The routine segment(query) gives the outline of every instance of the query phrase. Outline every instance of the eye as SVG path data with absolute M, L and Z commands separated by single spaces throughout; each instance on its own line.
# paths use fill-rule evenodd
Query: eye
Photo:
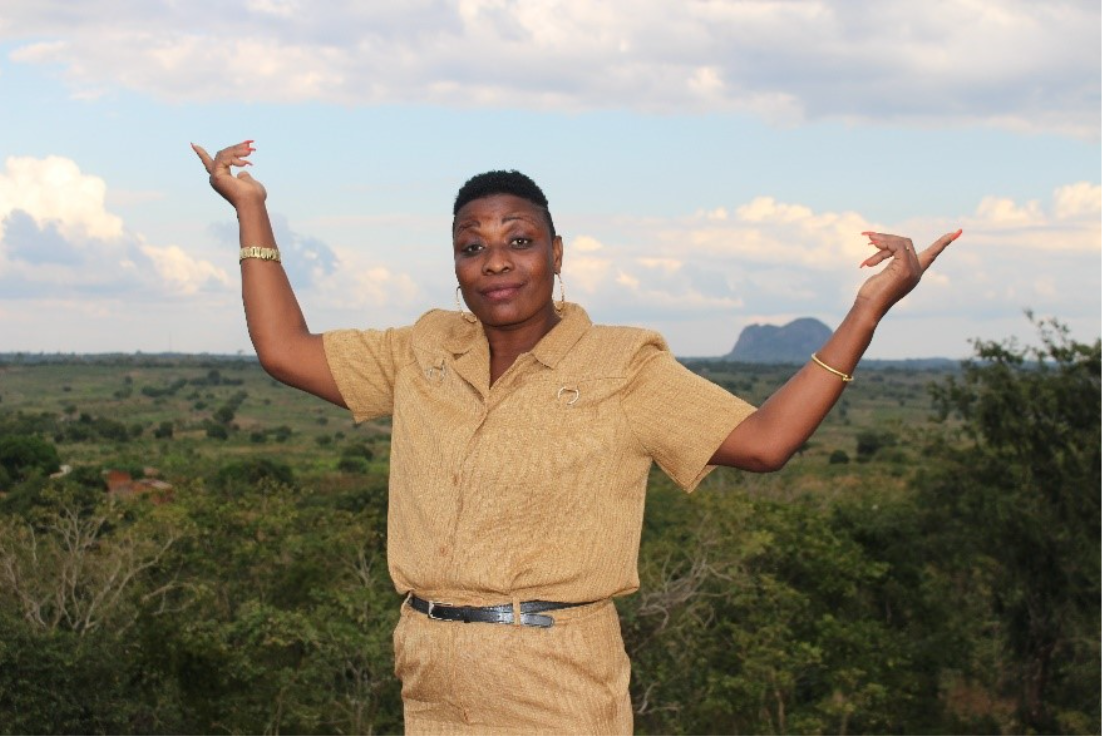
M 471 243 L 459 248 L 459 254 L 466 256 L 472 256 L 483 250 L 483 245 L 480 243 Z
M 511 244 L 515 247 L 521 248 L 525 248 L 531 246 L 534 242 L 532 238 L 522 237 L 516 237 L 511 240 Z

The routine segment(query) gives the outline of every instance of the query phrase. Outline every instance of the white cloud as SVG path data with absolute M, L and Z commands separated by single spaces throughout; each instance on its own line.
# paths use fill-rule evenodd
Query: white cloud
M 603 249 L 603 244 L 596 239 L 589 236 L 582 235 L 575 238 L 569 243 L 568 252 L 579 252 L 588 253 L 597 251 Z
M 734 217 L 725 219 L 706 213 L 703 218 L 706 224 L 700 222 L 700 215 L 686 222 L 679 228 L 666 230 L 662 236 L 666 241 L 687 243 L 697 250 L 719 256 L 732 256 L 763 264 L 788 263 L 814 268 L 832 267 L 840 261 L 857 262 L 868 254 L 862 238 L 853 236 L 874 226 L 854 212 L 816 213 L 807 206 L 780 202 L 771 197 L 761 196 L 734 208 Z
M 222 289 L 230 284 L 224 271 L 176 246 L 157 246 L 146 243 L 141 236 L 126 229 L 121 218 L 106 210 L 107 186 L 103 179 L 82 173 L 74 161 L 56 155 L 42 159 L 10 157 L 0 175 L 0 285 L 7 297 L 40 299 L 81 294 L 108 296 L 143 294 L 148 298 L 161 298 L 166 294 L 191 295 L 201 290 Z
M 1102 186 L 1093 185 L 1088 182 L 1080 182 L 1058 188 L 1054 194 L 1054 213 L 1056 218 L 1061 220 L 1082 217 L 1097 218 L 1102 209 Z
M 157 247 L 143 244 L 141 251 L 152 261 L 157 272 L 166 284 L 170 285 L 175 292 L 187 295 L 193 295 L 211 283 L 227 286 L 229 282 L 225 271 L 204 260 L 197 260 L 177 246 Z
M 1088 182 L 1079 182 L 1059 187 L 1053 192 L 1051 205 L 1047 206 L 1038 201 L 1019 203 L 1004 197 L 987 197 L 982 200 L 973 216 L 964 220 L 965 231 L 978 236 L 978 243 L 1001 249 L 1026 249 L 1037 253 L 1059 251 L 1063 252 L 1096 253 L 1102 251 L 1102 222 L 1098 219 L 1102 208 L 1102 187 Z
M 337 271 L 321 280 L 318 285 L 318 293 L 321 297 L 320 302 L 331 307 L 345 309 L 352 308 L 407 307 L 416 303 L 422 296 L 421 289 L 408 275 L 380 265 L 354 266 Z
M 576 289 L 586 294 L 594 294 L 608 281 L 609 275 L 613 263 L 610 259 L 585 256 L 572 256 L 568 254 L 564 257 L 563 274 L 564 283 L 573 295 Z
M 1034 225 L 1042 222 L 1044 218 L 1036 201 L 1028 202 L 1021 206 L 1017 205 L 1012 199 L 990 196 L 983 199 L 977 209 L 976 214 L 978 219 L 994 227 L 1003 227 L 1012 226 L 1016 227 Z
M 654 112 L 748 112 L 782 125 L 822 119 L 917 125 L 976 124 L 1099 138 L 1098 3 L 1078 1 L 882 0 L 776 0 L 688 2 L 677 0 L 421 0 L 399 3 L 360 3 L 349 0 L 307 4 L 290 0 L 254 0 L 217 6 L 217 23 L 207 3 L 126 3 L 124 12 L 117 0 L 90 0 L 61 9 L 50 3 L 19 3 L 4 10 L 0 36 L 14 46 L 13 62 L 58 65 L 77 93 L 93 96 L 115 86 L 173 100 L 320 101 L 353 104 L 403 103 L 571 110 L 621 108 Z
M 8 157 L 5 163 L 6 172 L 0 175 L 0 221 L 17 209 L 31 215 L 40 227 L 49 222 L 57 222 L 62 236 L 72 239 L 87 238 L 110 240 L 120 238 L 123 229 L 121 219 L 105 210 L 106 183 L 99 177 L 83 175 L 74 161 L 57 156 L 51 156 L 44 159 L 24 157 Z
M 716 218 L 705 208 L 681 218 L 617 218 L 604 226 L 593 220 L 586 225 L 601 249 L 571 257 L 569 250 L 563 266 L 569 294 L 574 294 L 603 321 L 638 324 L 713 324 L 721 315 L 745 325 L 758 320 L 778 324 L 794 316 L 814 316 L 836 325 L 849 308 L 861 284 L 879 269 L 858 269 L 871 250 L 861 232 L 871 229 L 908 235 L 921 250 L 944 233 L 963 227 L 964 235 L 927 271 L 919 288 L 894 307 L 891 320 L 959 320 L 954 336 L 967 325 L 999 320 L 1028 308 L 1067 319 L 1077 326 L 1097 330 L 1100 294 L 1099 253 L 1102 247 L 1098 185 L 1082 182 L 1057 188 L 1048 199 L 1025 202 L 994 196 L 983 198 L 971 214 L 955 220 L 919 218 L 903 223 L 874 223 L 859 213 L 819 211 L 802 204 L 763 197 L 725 204 L 726 219 Z M 710 354 L 705 342 L 681 343 L 674 334 L 667 334 L 676 350 L 695 355 Z M 897 355 L 907 355 L 907 340 L 892 328 L 885 328 L 893 336 L 882 341 Z
M 673 274 L 681 269 L 684 264 L 681 260 L 669 258 L 643 257 L 636 260 L 639 264 L 648 269 L 657 269 L 662 271 L 667 275 Z

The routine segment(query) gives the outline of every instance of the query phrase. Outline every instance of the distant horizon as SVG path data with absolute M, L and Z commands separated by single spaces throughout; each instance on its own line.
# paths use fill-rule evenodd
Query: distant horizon
M 62 358 L 72 357 L 77 358 L 107 359 L 114 357 L 160 357 L 211 358 L 229 360 L 242 360 L 257 361 L 256 353 L 166 352 L 149 352 L 140 350 L 131 352 L 116 351 L 99 353 L 84 353 L 53 351 L 22 351 L 0 352 L 0 364 L 7 362 L 5 358 L 23 356 L 38 357 L 56 356 Z M 924 362 L 944 361 L 954 363 L 966 360 L 967 356 L 956 358 L 941 356 L 929 356 L 927 357 L 893 358 L 862 358 L 860 364 Z M 770 365 L 799 365 L 799 363 L 782 361 L 770 362 L 727 360 L 725 355 L 711 356 L 674 354 L 678 360 L 691 360 Z
M 144 349 L 140 348 L 111 350 L 13 349 L 0 350 L 0 363 L 7 356 L 29 355 L 48 356 L 79 356 L 98 357 L 121 356 L 179 356 L 256 359 L 256 354 L 251 347 L 224 351 L 210 350 Z M 965 352 L 958 356 L 944 355 L 922 355 L 892 356 L 876 355 L 875 340 L 861 362 L 865 364 L 872 362 L 888 363 L 922 361 L 942 361 L 959 362 L 974 357 L 973 342 L 977 340 L 985 342 L 1002 342 L 1012 340 L 1021 345 L 1035 347 L 1039 345 L 1035 330 L 1030 329 L 1023 335 L 1007 335 L 999 337 L 980 337 L 970 338 Z M 733 350 L 741 331 L 724 352 L 712 354 L 687 354 L 672 350 L 677 359 L 694 360 L 724 360 Z M 835 328 L 815 317 L 804 316 L 794 318 L 783 324 L 754 323 L 746 325 L 741 329 L 766 326 L 784 327 L 798 320 L 809 319 L 824 325 L 831 330 Z M 1091 342 L 1102 339 L 1100 335 L 1085 337 L 1071 332 L 1070 337 L 1078 342 Z M 1022 319 L 1023 333 L 1031 326 L 1023 313 Z M 730 361 L 752 363 L 756 361 Z M 1039 315 L 1037 319 L 1049 319 Z

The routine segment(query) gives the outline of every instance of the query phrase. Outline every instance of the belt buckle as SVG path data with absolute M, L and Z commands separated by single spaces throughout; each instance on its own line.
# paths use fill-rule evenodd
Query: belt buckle
M 434 615 L 435 609 L 438 605 L 443 606 L 450 605 L 445 603 L 429 600 L 428 603 L 428 610 L 426 614 L 429 619 L 441 621 L 448 620 Z

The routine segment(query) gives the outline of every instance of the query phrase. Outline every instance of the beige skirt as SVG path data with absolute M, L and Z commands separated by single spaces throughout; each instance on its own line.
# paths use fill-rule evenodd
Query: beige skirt
M 406 734 L 631 734 L 633 725 L 629 693 L 630 665 L 624 649 L 617 612 L 610 599 L 587 606 L 551 612 L 556 624 L 547 629 L 513 625 L 436 621 L 404 605 L 394 636 L 395 672 L 401 681 Z

